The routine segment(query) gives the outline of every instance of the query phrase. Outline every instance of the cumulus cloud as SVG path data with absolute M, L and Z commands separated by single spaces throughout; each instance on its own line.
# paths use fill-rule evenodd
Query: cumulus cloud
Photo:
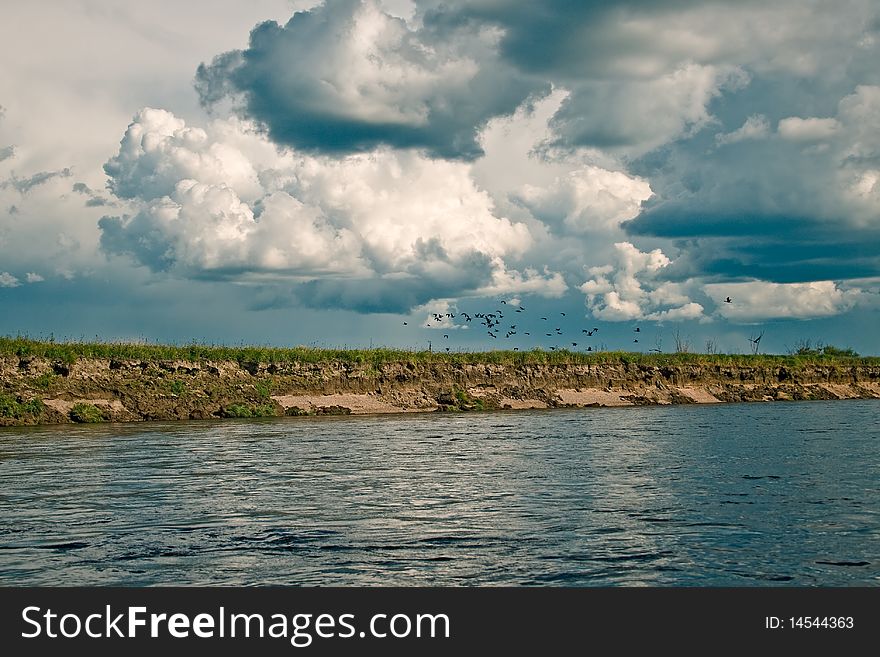
M 11 288 L 20 286 L 21 284 L 18 278 L 7 272 L 0 272 L 0 287 L 7 288 Z
M 545 186 L 525 185 L 516 197 L 518 201 L 530 210 L 535 217 L 549 224 L 562 227 L 565 232 L 580 234 L 598 230 L 605 232 L 618 228 L 621 222 L 633 218 L 639 214 L 642 203 L 653 195 L 649 185 L 645 180 L 629 176 L 621 172 L 611 171 L 595 166 L 587 166 L 570 172 Z
M 693 302 L 685 295 L 682 286 L 659 280 L 659 273 L 673 262 L 658 248 L 648 252 L 642 252 L 629 242 L 615 243 L 614 263 L 589 268 L 588 272 L 592 277 L 579 287 L 586 296 L 586 304 L 594 317 L 610 321 L 619 321 L 639 319 L 667 320 L 686 319 L 695 319 L 702 316 L 703 308 L 699 303 Z
M 727 319 L 746 322 L 773 319 L 793 318 L 806 319 L 836 315 L 852 309 L 860 300 L 863 294 L 859 289 L 844 289 L 833 281 L 820 281 L 782 284 L 763 281 L 720 284 L 709 284 L 705 286 L 706 293 L 716 298 L 726 295 L 731 297 L 731 303 L 721 303 L 718 307 L 718 313 Z
M 709 103 L 726 89 L 734 89 L 745 84 L 747 77 L 740 68 L 728 66 L 702 65 L 688 63 L 664 75 L 647 79 L 595 81 L 572 84 L 573 92 L 554 117 L 553 124 L 560 144 L 571 146 L 592 146 L 629 157 L 642 155 L 662 145 L 692 133 L 714 120 L 708 109 Z
M 180 179 L 194 179 L 204 183 L 229 186 L 244 198 L 253 199 L 258 197 L 263 191 L 251 160 L 242 149 L 223 140 L 221 135 L 210 137 L 204 129 L 186 126 L 185 122 L 166 110 L 144 107 L 134 118 L 120 143 L 119 152 L 105 164 L 104 169 L 108 176 L 111 191 L 120 198 L 150 200 L 171 194 Z M 278 158 L 271 145 L 267 144 L 273 158 Z M 242 142 L 248 135 L 242 134 Z
M 45 281 L 44 277 L 36 273 L 32 272 L 28 272 L 25 279 L 27 283 L 35 283 Z
M 370 153 L 333 158 L 277 151 L 271 143 L 239 122 L 216 122 L 208 131 L 192 128 L 166 111 L 140 111 L 121 142 L 120 151 L 106 166 L 112 190 L 140 204 L 141 210 L 131 217 L 103 217 L 99 223 L 102 249 L 111 254 L 127 254 L 156 271 L 175 271 L 185 276 L 273 278 L 295 285 L 297 298 L 314 305 L 336 303 L 360 309 L 405 308 L 433 299 L 497 288 L 557 292 L 560 279 L 551 274 L 511 270 L 505 260 L 522 255 L 533 241 L 527 226 L 496 215 L 491 197 L 474 185 L 469 164 L 428 158 L 416 152 L 381 149 Z
M 500 60 L 496 51 L 500 32 L 490 26 L 473 23 L 429 22 L 415 28 L 402 19 L 388 14 L 376 0 L 330 0 L 307 11 L 298 12 L 283 26 L 271 20 L 254 27 L 246 50 L 225 52 L 197 70 L 197 87 L 203 102 L 210 106 L 232 97 L 242 113 L 266 126 L 275 141 L 302 149 L 341 153 L 363 151 L 383 144 L 398 147 L 422 147 L 440 156 L 471 158 L 480 153 L 475 137 L 478 127 L 492 116 L 511 112 L 532 92 L 545 84 L 528 79 Z

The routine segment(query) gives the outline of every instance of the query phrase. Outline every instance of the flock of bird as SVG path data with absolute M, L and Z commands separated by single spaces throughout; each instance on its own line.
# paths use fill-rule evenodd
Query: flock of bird
M 519 323 L 511 323 L 514 315 L 526 312 L 526 308 L 518 304 L 510 304 L 505 300 L 501 300 L 499 305 L 508 307 L 495 309 L 489 312 L 432 313 L 430 320 L 424 325 L 429 328 L 438 328 L 448 326 L 447 320 L 453 322 L 458 318 L 469 327 L 476 323 L 484 327 L 488 336 L 495 341 L 503 334 L 503 339 L 509 340 L 518 335 L 531 337 L 532 332 L 519 329 Z M 561 338 L 567 334 L 558 326 L 548 330 L 552 324 L 549 316 L 541 316 L 539 321 L 548 322 L 538 330 L 544 333 L 544 337 Z M 587 338 L 592 337 L 599 331 L 599 327 L 581 328 L 579 336 Z M 583 345 L 568 338 L 571 348 L 585 347 L 585 351 L 590 352 L 594 351 L 593 345 Z M 639 343 L 641 329 L 638 325 L 632 329 L 634 334 L 633 343 Z M 557 343 L 548 347 L 552 351 L 563 348 Z M 449 340 L 449 333 L 443 333 L 443 340 Z M 648 350 L 658 353 L 662 350 L 658 347 Z M 724 299 L 724 303 L 733 303 L 729 296 Z M 560 317 L 566 317 L 566 312 L 559 312 Z M 447 346 L 444 350 L 448 352 L 452 349 Z M 513 351 L 518 351 L 520 347 L 513 347 Z M 404 321 L 403 325 L 408 327 L 408 322 Z

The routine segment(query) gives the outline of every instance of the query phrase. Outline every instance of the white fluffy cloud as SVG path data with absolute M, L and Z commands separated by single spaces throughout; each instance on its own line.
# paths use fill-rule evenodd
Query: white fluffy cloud
M 19 279 L 8 272 L 0 272 L 0 287 L 8 288 L 17 287 L 21 285 Z
M 644 180 L 616 171 L 611 171 L 595 166 L 587 166 L 569 172 L 543 187 L 525 184 L 518 196 L 520 202 L 528 208 L 534 216 L 548 223 L 561 225 L 565 232 L 580 234 L 599 231 L 607 232 L 618 228 L 621 222 L 633 218 L 639 214 L 642 202 L 652 196 L 650 185 Z
M 703 308 L 700 304 L 692 301 L 685 295 L 682 286 L 660 280 L 657 275 L 672 262 L 659 248 L 648 252 L 642 252 L 629 242 L 615 243 L 614 264 L 593 267 L 588 270 L 592 277 L 579 287 L 586 296 L 586 304 L 595 317 L 610 321 L 619 321 L 639 319 L 667 320 L 696 319 L 702 316 Z
M 710 284 L 705 286 L 705 292 L 710 296 L 717 299 L 732 298 L 730 303 L 722 302 L 718 304 L 718 313 L 729 320 L 750 321 L 785 318 L 806 319 L 836 315 L 851 309 L 860 301 L 863 292 L 857 289 L 843 289 L 832 281 L 819 281 L 803 283 L 790 283 L 784 284 L 761 281 L 741 282 L 743 283 Z
M 187 275 L 227 276 L 268 275 L 300 282 L 321 277 L 338 277 L 337 285 L 359 286 L 358 280 L 380 278 L 392 287 L 396 281 L 418 279 L 433 283 L 439 279 L 460 280 L 460 288 L 444 291 L 465 294 L 481 289 L 527 290 L 557 294 L 561 280 L 557 275 L 510 270 L 505 259 L 522 255 L 533 242 L 527 226 L 497 215 L 491 196 L 475 186 L 468 163 L 427 158 L 417 152 L 382 150 L 339 158 L 319 157 L 277 151 L 271 143 L 238 121 L 217 121 L 207 129 L 187 127 L 182 120 L 165 111 L 147 109 L 138 113 L 122 139 L 119 153 L 106 164 L 111 190 L 133 201 L 139 210 L 132 218 L 106 217 L 101 220 L 102 244 L 109 253 L 126 253 L 155 270 L 174 270 Z
M 183 120 L 162 109 L 145 108 L 136 114 L 121 140 L 118 153 L 107 162 L 104 168 L 110 179 L 110 189 L 120 198 L 137 198 L 149 200 L 171 194 L 180 180 L 193 179 L 203 183 L 229 186 L 240 196 L 247 199 L 258 199 L 262 191 L 255 167 L 250 158 L 245 154 L 243 142 L 247 141 L 253 147 L 262 141 L 255 135 L 249 135 L 233 123 L 215 123 L 212 127 L 217 134 L 209 136 L 205 130 L 197 127 L 188 127 Z M 271 145 L 264 144 L 271 157 L 278 157 Z M 238 137 L 239 144 L 227 142 L 224 137 Z

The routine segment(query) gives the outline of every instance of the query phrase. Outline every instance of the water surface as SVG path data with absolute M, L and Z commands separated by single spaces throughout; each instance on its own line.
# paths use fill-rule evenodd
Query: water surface
M 0 585 L 160 585 L 164 584 L 680 586 L 777 585 L 877 585 L 880 573 L 880 402 L 866 401 L 745 404 L 330 418 L 310 418 L 0 429 Z

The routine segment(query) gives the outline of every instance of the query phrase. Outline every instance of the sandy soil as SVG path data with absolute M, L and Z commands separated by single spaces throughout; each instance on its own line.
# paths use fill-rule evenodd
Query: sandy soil
M 710 393 L 707 389 L 695 387 L 680 387 L 676 389 L 680 392 L 693 400 L 697 403 L 721 403 L 721 401 Z
M 328 395 L 290 395 L 272 396 L 275 400 L 285 408 L 297 407 L 307 411 L 314 412 L 318 407 L 340 406 L 350 409 L 352 414 L 365 414 L 415 412 L 423 409 L 406 409 L 393 405 L 370 394 L 349 394 L 341 393 Z
M 557 390 L 557 395 L 564 404 L 572 404 L 580 406 L 594 405 L 597 404 L 601 406 L 629 406 L 633 403 L 621 398 L 621 392 L 610 391 L 595 389 L 580 390 L 570 389 Z

